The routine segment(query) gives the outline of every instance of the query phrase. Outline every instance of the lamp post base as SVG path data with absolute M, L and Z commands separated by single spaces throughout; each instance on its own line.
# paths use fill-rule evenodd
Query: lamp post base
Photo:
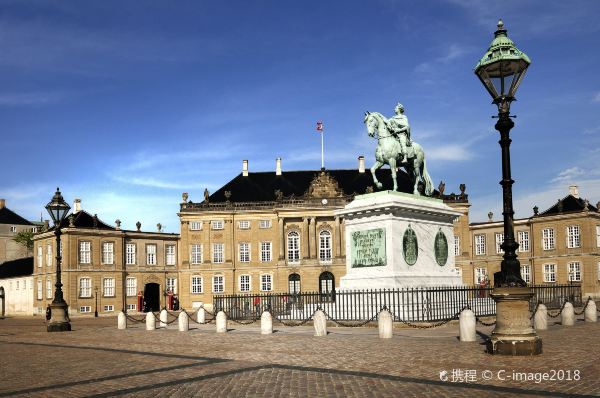
M 63 303 L 50 303 L 51 314 L 51 318 L 47 326 L 47 332 L 58 332 L 71 331 L 71 326 L 67 316 L 67 304 L 63 302 Z
M 533 293 L 529 287 L 506 287 L 504 288 L 495 288 L 491 295 L 496 303 L 496 326 L 490 338 L 486 344 L 486 350 L 489 354 L 498 355 L 525 356 L 538 355 L 542 353 L 542 340 L 531 326 L 531 321 L 529 313 L 529 300 L 533 297 Z

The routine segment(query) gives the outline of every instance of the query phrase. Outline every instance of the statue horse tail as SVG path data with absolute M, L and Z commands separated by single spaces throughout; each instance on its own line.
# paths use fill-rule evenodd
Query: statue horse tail
M 426 167 L 426 162 L 425 158 L 423 158 L 422 169 L 422 175 L 425 186 L 424 194 L 427 196 L 431 196 L 433 192 L 434 188 L 433 187 L 433 183 L 429 174 Z

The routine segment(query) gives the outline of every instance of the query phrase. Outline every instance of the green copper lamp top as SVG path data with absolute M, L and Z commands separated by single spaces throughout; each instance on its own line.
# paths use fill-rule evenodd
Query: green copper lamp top
M 501 61 L 517 61 L 522 60 L 528 65 L 532 63 L 528 56 L 517 48 L 512 40 L 507 35 L 507 31 L 504 27 L 503 21 L 499 20 L 495 34 L 495 38 L 490 45 L 489 49 L 479 61 L 475 67 L 475 72 L 480 68 L 493 63 Z

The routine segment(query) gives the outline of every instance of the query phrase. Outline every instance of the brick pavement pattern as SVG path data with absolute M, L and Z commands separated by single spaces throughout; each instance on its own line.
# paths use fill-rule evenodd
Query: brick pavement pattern
M 77 318 L 72 321 L 73 331 L 68 333 L 46 333 L 44 321 L 39 318 L 0 318 L 0 397 L 28 396 L 43 397 L 98 397 L 121 396 L 152 397 L 360 397 L 466 397 L 575 397 L 600 395 L 600 344 L 596 343 L 600 332 L 600 324 L 578 322 L 570 328 L 555 324 L 541 333 L 545 353 L 536 357 L 493 357 L 485 353 L 483 342 L 492 327 L 478 327 L 479 342 L 459 343 L 457 323 L 427 330 L 395 329 L 393 339 L 379 340 L 376 328 L 331 328 L 327 337 L 314 337 L 310 326 L 292 328 L 275 325 L 276 334 L 261 336 L 259 325 L 229 325 L 233 330 L 225 334 L 216 334 L 214 324 L 193 325 L 189 332 L 178 332 L 175 325 L 147 332 L 142 324 L 131 324 L 127 330 L 116 330 L 116 318 Z M 539 382 L 507 380 L 514 372 L 551 372 L 555 370 L 570 371 L 571 379 L 578 370 L 579 380 L 553 380 Z M 506 380 L 498 380 L 498 371 L 505 371 Z M 493 376 L 491 380 L 484 380 L 485 370 Z

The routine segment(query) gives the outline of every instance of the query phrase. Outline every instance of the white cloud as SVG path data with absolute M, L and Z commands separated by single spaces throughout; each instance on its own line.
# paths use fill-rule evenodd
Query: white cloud
M 34 92 L 30 93 L 0 93 L 0 106 L 17 106 L 40 105 L 55 103 L 63 99 L 64 95 L 63 93 L 55 92 Z
M 415 67 L 415 72 L 424 74 L 428 74 L 434 71 L 433 65 L 442 64 L 446 65 L 460 57 L 468 53 L 472 50 L 470 48 L 460 44 L 456 43 L 452 43 L 444 49 L 444 53 L 430 61 L 423 62 L 419 64 Z
M 575 166 L 564 170 L 559 173 L 556 177 L 552 179 L 552 182 L 569 182 L 587 173 L 584 170 L 579 167 Z
M 592 101 L 593 102 L 600 102 L 600 92 L 598 92 L 593 96 Z

